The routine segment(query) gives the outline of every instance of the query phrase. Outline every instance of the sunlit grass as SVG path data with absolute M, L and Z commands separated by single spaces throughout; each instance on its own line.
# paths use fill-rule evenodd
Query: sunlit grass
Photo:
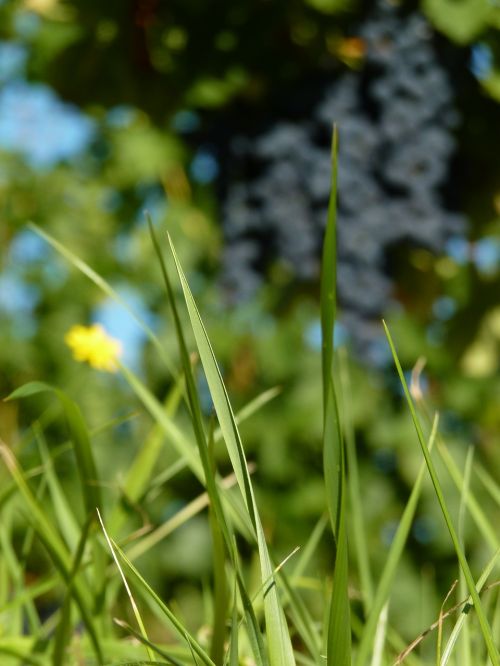
M 332 192 L 324 244 L 320 302 L 323 341 L 322 350 L 323 440 L 326 506 L 308 540 L 279 560 L 269 543 L 254 482 L 254 466 L 247 461 L 239 425 L 275 397 L 278 391 L 271 388 L 236 414 L 216 358 L 217 341 L 211 342 L 170 236 L 157 231 L 148 219 L 152 243 L 159 262 L 179 350 L 180 368 L 165 356 L 160 339 L 139 320 L 171 374 L 171 389 L 164 400 L 159 399 L 143 381 L 114 355 L 112 361 L 154 424 L 148 437 L 144 440 L 121 483 L 121 496 L 134 507 L 157 493 L 158 487 L 188 470 L 203 488 L 197 497 L 157 527 L 129 533 L 125 504 L 110 504 L 102 490 L 105 485 L 95 455 L 92 436 L 79 406 L 61 389 L 36 381 L 16 389 L 9 399 L 25 398 L 42 393 L 54 399 L 66 424 L 69 440 L 63 447 L 73 453 L 84 517 L 68 498 L 54 467 L 59 450 L 50 444 L 47 424 L 42 416 L 29 433 L 36 445 L 38 464 L 22 468 L 23 450 L 1 443 L 0 452 L 6 473 L 0 495 L 0 652 L 2 664 L 177 664 L 285 666 L 296 664 L 326 666 L 446 665 L 499 664 L 500 606 L 494 573 L 498 569 L 499 539 L 495 525 L 475 495 L 470 480 L 475 474 L 490 497 L 499 504 L 500 490 L 493 477 L 469 455 L 464 471 L 455 461 L 439 433 L 439 419 L 419 399 L 415 406 L 389 330 L 387 335 L 423 459 L 380 572 L 376 573 L 369 549 L 350 400 L 351 384 L 344 350 L 336 351 L 333 338 L 336 315 L 336 206 L 337 136 L 334 132 L 332 155 Z M 424 482 L 429 475 L 456 555 L 463 598 L 444 598 L 440 616 L 409 645 L 398 635 L 397 618 L 391 617 L 391 600 Z M 190 631 L 188 621 L 150 585 L 148 571 L 140 568 L 141 557 L 153 553 L 157 544 L 207 509 L 212 546 L 212 582 L 206 589 L 208 634 Z M 463 535 L 469 520 L 479 529 L 488 557 L 482 572 L 472 572 Z M 45 233 L 36 231 L 109 297 L 119 299 L 110 285 L 89 266 Z M 42 544 L 50 562 L 43 577 L 30 585 L 25 580 L 27 555 L 35 542 Z M 326 581 L 308 572 L 327 529 L 333 542 Z M 452 516 L 435 463 L 437 458 L 461 494 L 459 521 Z M 194 364 L 201 363 L 213 401 L 214 415 L 208 419 L 201 409 Z M 49 592 L 58 594 L 59 604 L 46 620 L 38 616 L 37 601 Z M 223 441 L 231 469 L 223 474 L 217 467 L 214 447 Z M 432 637 L 437 645 L 432 663 L 420 656 L 419 645 Z M 14 524 L 21 519 L 26 529 L 21 549 L 14 539 Z M 309 604 L 311 589 L 322 602 L 321 614 Z M 165 445 L 175 453 L 175 463 L 162 464 Z M 181 407 L 189 416 L 189 428 L 178 418 Z M 257 575 L 249 574 L 250 552 Z M 163 628 L 164 640 L 157 640 L 158 626 Z M 78 360 L 96 360 L 86 352 Z M 360 588 L 353 592 L 354 579 Z

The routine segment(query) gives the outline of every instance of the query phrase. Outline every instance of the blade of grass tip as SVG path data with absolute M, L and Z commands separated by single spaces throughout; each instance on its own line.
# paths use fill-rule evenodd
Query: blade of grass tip
M 212 510 L 215 514 L 217 522 L 229 552 L 231 552 L 231 542 L 230 529 L 225 516 L 220 495 L 217 487 L 213 462 L 210 458 L 209 450 L 211 446 L 206 436 L 204 422 L 197 388 L 193 373 L 193 368 L 178 310 L 174 292 L 164 260 L 162 251 L 155 232 L 150 216 L 146 214 L 147 221 L 151 239 L 159 261 L 170 307 L 172 312 L 185 380 L 188 405 L 190 412 L 192 425 L 204 473 L 206 489 L 210 500 Z
M 28 509 L 28 516 L 38 536 L 48 552 L 51 559 L 62 578 L 65 582 L 70 578 L 71 562 L 69 554 L 62 539 L 49 522 L 34 496 L 25 479 L 23 473 L 10 449 L 0 439 L 0 454 L 16 485 Z M 72 593 L 79 608 L 82 620 L 89 634 L 98 664 L 103 664 L 103 661 L 100 638 L 95 628 L 91 611 L 91 602 L 87 589 L 81 585 L 79 581 L 75 581 Z
M 174 379 L 176 376 L 175 366 L 166 353 L 163 346 L 158 338 L 153 331 L 142 319 L 105 279 L 90 267 L 89 265 L 52 236 L 33 223 L 29 223 L 27 226 L 50 245 L 54 249 L 79 271 L 92 281 L 101 291 L 116 302 L 128 312 L 132 318 L 143 331 L 155 347 L 170 374 Z
M 406 543 L 414 517 L 421 491 L 422 485 L 426 470 L 425 461 L 421 466 L 390 547 L 379 582 L 376 588 L 371 608 L 363 629 L 354 662 L 355 666 L 365 666 L 369 658 L 381 612 L 388 600 L 398 565 Z M 439 420 L 437 413 L 434 418 L 432 429 L 429 439 L 428 448 L 432 450 L 437 434 Z
M 467 623 L 470 614 L 465 609 L 473 602 L 469 595 L 467 598 L 452 608 L 450 613 L 461 607 L 464 607 L 454 626 L 446 645 L 441 659 L 440 666 L 446 666 L 451 656 L 456 643 L 465 623 Z M 478 580 L 476 587 L 478 594 L 485 588 L 485 584 L 496 565 L 500 554 L 500 547 L 494 554 L 487 564 Z
M 208 445 L 205 435 L 200 405 L 192 370 L 192 366 L 183 331 L 173 289 L 154 228 L 149 217 L 147 217 L 151 238 L 157 254 L 162 272 L 169 302 L 172 311 L 186 382 L 186 390 L 196 439 L 205 477 L 207 492 L 207 498 L 211 503 L 211 507 L 216 517 L 229 553 L 232 557 L 233 566 L 237 576 L 251 644 L 257 664 L 264 666 L 265 660 L 259 626 L 255 616 L 243 582 L 243 576 L 239 573 L 237 555 L 234 545 L 234 536 L 226 521 L 219 495 L 219 490 L 216 486 L 211 462 L 208 457 Z
M 491 629 L 475 586 L 471 571 L 457 535 L 441 486 L 433 461 L 426 445 L 421 425 L 412 400 L 408 387 L 392 338 L 385 322 L 383 322 L 385 331 L 407 402 L 418 438 L 426 463 L 433 486 L 458 559 L 466 580 L 467 586 L 473 602 L 490 659 L 493 666 L 500 666 L 500 657 L 496 646 L 493 640 Z
M 237 478 L 239 487 L 245 501 L 247 510 L 253 524 L 256 534 L 261 567 L 261 580 L 266 580 L 272 573 L 272 566 L 257 508 L 249 472 L 240 436 L 226 389 L 210 342 L 195 302 L 170 237 L 168 237 L 170 247 L 182 288 L 198 350 L 228 453 Z M 273 587 L 269 594 L 265 596 L 264 609 L 270 666 L 291 666 L 295 660 L 285 617 L 280 603 L 276 586 Z
M 324 472 L 328 506 L 336 545 L 330 609 L 325 635 L 325 646 L 328 666 L 334 663 L 338 666 L 348 666 L 351 662 L 351 646 L 350 605 L 348 593 L 348 553 L 346 524 L 345 453 L 333 372 L 334 350 L 334 329 L 336 317 L 336 294 L 337 286 L 336 263 L 338 140 L 337 127 L 333 127 L 331 158 L 331 190 L 322 257 L 320 296 L 322 342 L 322 372 L 324 427 L 323 442 Z
M 140 630 L 141 636 L 147 640 L 149 640 L 147 634 L 142 618 L 122 568 L 116 554 L 111 541 L 104 525 L 99 509 L 97 507 L 96 510 L 97 516 L 107 543 L 114 561 L 117 567 L 128 597 L 137 623 Z M 148 657 L 151 661 L 155 661 L 154 655 L 150 647 L 146 646 Z
M 137 590 L 143 594 L 144 598 L 148 598 L 156 604 L 182 639 L 186 641 L 186 629 L 174 614 L 150 586 L 129 559 L 112 538 L 111 540 L 114 550 L 121 560 L 132 574 L 137 586 Z M 192 635 L 188 634 L 190 642 L 198 656 L 206 666 L 216 666 Z
M 348 366 L 347 352 L 345 348 L 341 348 L 338 353 L 341 389 L 340 398 L 340 407 L 343 419 L 345 438 L 347 467 L 349 471 L 347 482 L 351 509 L 350 520 L 358 568 L 365 617 L 367 616 L 373 600 L 373 581 L 370 566 L 369 553 L 366 538 L 367 531 L 365 525 L 362 503 L 362 495 L 360 483 L 353 422 L 350 408 L 351 400 L 351 385 Z

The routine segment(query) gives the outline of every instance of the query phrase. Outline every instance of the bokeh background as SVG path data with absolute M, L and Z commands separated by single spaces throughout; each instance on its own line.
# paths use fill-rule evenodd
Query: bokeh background
M 498 476 L 500 417 L 500 4 L 490 0 L 423 0 L 419 2 L 357 2 L 353 0 L 223 0 L 219 2 L 139 0 L 1 0 L 0 13 L 0 396 L 29 380 L 42 379 L 62 387 L 79 401 L 93 429 L 115 418 L 131 417 L 94 438 L 101 465 L 116 485 L 152 425 L 120 378 L 76 364 L 62 339 L 72 324 L 99 322 L 124 344 L 124 359 L 163 399 L 172 384 L 170 375 L 127 310 L 106 296 L 26 225 L 32 221 L 97 270 L 160 337 L 174 359 L 175 343 L 159 272 L 145 223 L 144 211 L 172 235 L 205 319 L 236 408 L 271 386 L 281 386 L 281 394 L 242 427 L 248 456 L 257 463 L 256 482 L 268 537 L 276 552 L 283 555 L 305 541 L 325 506 L 321 476 L 318 287 L 320 249 L 330 185 L 331 124 L 339 127 L 339 320 L 335 338 L 347 351 L 351 377 L 350 406 L 359 450 L 369 539 L 376 568 L 382 563 L 419 465 L 419 455 L 380 323 L 386 317 L 408 373 L 421 356 L 427 360 L 420 382 L 430 407 L 440 410 L 442 431 L 460 464 L 470 444 L 483 464 Z M 418 511 L 393 608 L 405 608 L 403 632 L 410 638 L 422 627 L 422 616 L 434 618 L 454 576 L 451 549 L 428 487 Z M 194 627 L 204 615 L 199 578 L 210 576 L 209 533 L 205 519 L 199 516 L 145 557 L 143 565 L 168 597 L 174 596 Z M 153 525 L 169 518 L 200 490 L 194 481 L 180 473 L 148 504 L 148 519 Z M 0 435 L 13 444 L 48 402 L 31 400 L 20 405 L 0 402 Z M 480 539 L 470 533 L 471 561 L 485 562 Z M 325 540 L 316 566 L 328 566 L 330 544 Z M 51 427 L 54 445 L 66 437 L 57 419 Z M 62 456 L 60 473 L 70 489 L 72 476 Z M 130 511 L 131 530 L 145 518 Z M 207 415 L 212 408 L 200 375 Z

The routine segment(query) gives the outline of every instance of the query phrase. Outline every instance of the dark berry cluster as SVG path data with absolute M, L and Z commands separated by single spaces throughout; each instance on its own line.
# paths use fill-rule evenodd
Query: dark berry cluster
M 299 280 L 313 279 L 318 275 L 321 243 L 331 185 L 330 134 L 334 122 L 339 128 L 338 264 L 339 298 L 345 322 L 359 349 L 371 341 L 373 325 L 393 300 L 393 285 L 387 261 L 388 254 L 402 242 L 440 251 L 447 237 L 462 227 L 461 217 L 445 209 L 442 192 L 449 178 L 450 162 L 455 146 L 453 130 L 457 123 L 450 80 L 438 58 L 428 22 L 417 13 L 403 15 L 393 4 L 382 1 L 358 30 L 365 52 L 362 69 L 345 73 L 324 89 L 319 102 L 302 120 L 278 121 L 256 138 L 235 137 L 232 144 L 233 159 L 246 177 L 229 182 L 223 212 L 225 242 L 223 280 L 233 299 L 245 299 L 255 291 L 270 265 L 279 260 Z

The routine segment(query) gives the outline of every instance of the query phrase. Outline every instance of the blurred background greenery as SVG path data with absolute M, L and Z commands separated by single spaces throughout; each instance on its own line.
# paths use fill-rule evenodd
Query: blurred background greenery
M 500 418 L 500 160 L 500 5 L 489 0 L 426 0 L 394 4 L 333 0 L 237 0 L 220 2 L 136 0 L 103 3 L 90 0 L 4 0 L 0 2 L 0 396 L 31 379 L 43 379 L 66 389 L 81 403 L 91 428 L 133 413 L 127 422 L 95 437 L 95 446 L 107 477 L 117 484 L 151 425 L 120 378 L 75 364 L 62 339 L 72 324 L 99 321 L 124 344 L 124 359 L 163 399 L 172 380 L 134 320 L 26 226 L 32 220 L 100 273 L 158 334 L 173 357 L 175 346 L 160 277 L 143 217 L 145 209 L 173 237 L 206 322 L 237 408 L 266 388 L 279 385 L 282 393 L 242 427 L 248 456 L 257 463 L 256 481 L 268 536 L 279 557 L 305 541 L 325 505 L 321 478 L 318 289 L 319 239 L 324 218 L 324 191 L 315 200 L 315 162 L 328 165 L 327 123 L 339 122 L 341 149 L 340 282 L 342 317 L 337 337 L 348 348 L 352 388 L 349 398 L 361 460 L 369 538 L 375 562 L 382 563 L 420 459 L 379 322 L 386 316 L 408 372 L 421 356 L 427 360 L 419 382 L 430 404 L 441 411 L 443 431 L 460 462 L 471 444 L 481 462 L 498 475 Z M 421 600 L 405 612 L 407 637 L 437 614 L 441 600 L 456 574 L 447 570 L 452 550 L 427 488 L 414 526 L 403 584 L 395 590 L 394 613 L 410 598 Z M 195 627 L 203 607 L 197 579 L 210 573 L 208 528 L 204 518 L 196 518 L 144 559 L 152 578 L 180 603 Z M 131 526 L 166 521 L 200 489 L 182 474 L 164 486 L 144 517 L 131 511 Z M 32 400 L 21 405 L 0 402 L 0 435 L 13 445 L 48 402 Z M 410 95 L 397 77 L 412 84 L 396 61 L 397 52 L 429 56 L 413 64 L 418 90 Z M 434 104 L 434 92 L 445 89 L 447 119 Z M 471 533 L 471 558 L 484 562 L 479 538 Z M 362 214 L 347 201 L 350 190 L 366 204 Z M 426 158 L 411 159 L 427 135 Z M 53 424 L 53 443 L 64 441 L 64 430 Z M 329 543 L 325 541 L 318 569 L 328 562 Z M 404 146 L 403 162 L 390 159 Z M 62 457 L 60 474 L 71 476 Z M 362 196 L 376 186 L 374 200 Z

